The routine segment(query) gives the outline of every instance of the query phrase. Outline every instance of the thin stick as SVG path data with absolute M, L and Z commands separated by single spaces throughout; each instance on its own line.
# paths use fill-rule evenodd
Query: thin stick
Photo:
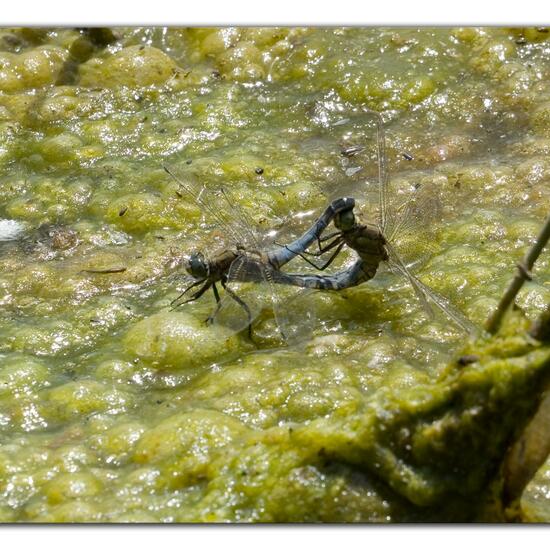
M 517 272 L 504 294 L 497 308 L 489 318 L 486 327 L 487 331 L 491 334 L 495 334 L 499 328 L 503 317 L 508 308 L 512 303 L 526 280 L 531 280 L 531 270 L 535 262 L 547 243 L 550 237 L 550 214 L 546 220 L 543 227 L 534 244 L 529 250 L 521 262 L 517 264 Z
M 85 269 L 81 270 L 82 272 L 94 274 L 106 274 L 121 273 L 127 270 L 127 268 L 125 267 L 112 267 L 114 268 L 98 269 Z

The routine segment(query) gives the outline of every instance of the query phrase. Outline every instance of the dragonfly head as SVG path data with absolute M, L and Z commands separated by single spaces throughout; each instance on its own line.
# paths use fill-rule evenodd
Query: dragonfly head
M 336 214 L 334 218 L 334 223 L 335 227 L 341 231 L 348 231 L 352 229 L 356 225 L 356 221 L 354 213 L 352 208 L 340 211 Z
M 201 280 L 206 279 L 209 275 L 209 269 L 208 262 L 204 256 L 201 252 L 193 252 L 190 256 L 186 263 L 185 267 L 187 272 L 197 280 Z

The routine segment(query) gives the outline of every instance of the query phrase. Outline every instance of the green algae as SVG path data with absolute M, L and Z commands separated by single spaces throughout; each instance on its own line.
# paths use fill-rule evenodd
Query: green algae
M 279 230 L 284 237 L 302 232 L 332 197 L 352 192 L 369 217 L 376 194 L 364 192 L 364 180 L 375 181 L 374 127 L 367 117 L 361 130 L 368 143 L 363 170 L 348 176 L 354 161 L 341 155 L 342 148 L 360 137 L 357 130 L 342 143 L 330 125 L 363 104 L 383 112 L 387 128 L 389 172 L 400 193 L 427 185 L 436 187 L 444 215 L 431 221 L 430 233 L 410 242 L 410 258 L 421 257 L 419 276 L 481 325 L 506 285 L 515 264 L 536 235 L 550 203 L 547 34 L 537 29 L 448 28 L 243 28 L 203 29 L 117 28 L 114 42 L 90 50 L 85 33 L 72 29 L 1 29 L 0 36 L 0 217 L 24 223 L 25 237 L 0 244 L 0 518 L 4 521 L 462 521 L 476 519 L 477 502 L 485 496 L 505 449 L 531 413 L 547 367 L 547 349 L 526 340 L 513 322 L 501 337 L 466 347 L 464 353 L 478 353 L 480 361 L 461 369 L 448 357 L 464 345 L 464 337 L 442 318 L 427 319 L 408 286 L 382 270 L 372 282 L 339 294 L 316 294 L 305 303 L 316 319 L 310 338 L 300 350 L 282 347 L 272 315 L 264 311 L 256 320 L 257 343 L 203 323 L 215 304 L 211 295 L 172 313 L 168 306 L 185 286 L 180 259 L 191 250 L 220 247 L 227 235 L 181 194 L 162 169 L 162 162 L 181 168 L 207 188 L 223 183 L 259 227 Z M 516 301 L 530 320 L 548 305 L 549 263 L 544 255 Z M 543 468 L 528 487 L 523 503 L 536 494 L 536 510 L 523 506 L 527 521 L 548 517 Z M 306 306 L 288 305 L 290 315 L 299 323 Z M 70 67 L 72 84 L 62 81 Z
M 524 521 L 538 523 L 548 523 L 550 519 L 547 506 L 549 491 L 549 474 L 550 466 L 547 460 L 540 468 L 525 489 L 520 501 L 521 511 L 521 517 Z
M 237 349 L 236 337 L 222 327 L 209 328 L 204 322 L 200 323 L 194 318 L 183 313 L 163 312 L 151 316 L 134 325 L 124 337 L 124 346 L 128 354 L 147 361 L 164 369 L 174 366 L 178 368 L 191 368 L 209 363 L 217 358 Z

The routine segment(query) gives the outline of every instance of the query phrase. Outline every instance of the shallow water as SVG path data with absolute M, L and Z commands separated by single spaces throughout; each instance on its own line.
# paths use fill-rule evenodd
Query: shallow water
M 283 240 L 306 229 L 331 198 L 351 193 L 369 216 L 374 212 L 376 173 L 375 125 L 365 116 L 364 136 L 353 133 L 350 140 L 366 139 L 362 162 L 341 155 L 343 135 L 333 124 L 363 105 L 383 113 L 388 143 L 388 166 L 394 186 L 403 193 L 427 185 L 437 190 L 443 212 L 423 226 L 409 251 L 418 275 L 480 326 L 496 304 L 518 261 L 536 236 L 550 204 L 550 43 L 545 29 L 431 29 L 329 28 L 203 29 L 117 28 L 112 43 L 99 46 L 74 29 L 2 29 L 0 35 L 0 222 L 24 231 L 0 243 L 0 372 L 0 520 L 9 521 L 399 521 L 435 517 L 411 507 L 380 481 L 341 465 L 322 468 L 310 463 L 292 466 L 296 448 L 281 441 L 280 431 L 325 419 L 330 423 L 362 410 L 382 388 L 407 389 L 436 380 L 467 338 L 444 317 L 428 318 L 404 281 L 384 269 L 370 282 L 344 292 L 311 294 L 307 307 L 290 301 L 288 312 L 295 323 L 314 315 L 307 341 L 297 348 L 283 346 L 269 310 L 255 321 L 255 341 L 203 322 L 214 306 L 212 294 L 172 312 L 168 306 L 184 287 L 183 255 L 224 245 L 224 231 L 182 195 L 161 164 L 177 167 L 209 189 L 224 184 L 259 228 L 276 229 Z M 550 266 L 544 253 L 517 301 L 530 320 L 550 303 Z M 261 483 L 249 474 L 267 464 Z M 271 497 L 266 505 L 265 490 L 275 485 Z M 293 509 L 283 495 L 296 495 Z

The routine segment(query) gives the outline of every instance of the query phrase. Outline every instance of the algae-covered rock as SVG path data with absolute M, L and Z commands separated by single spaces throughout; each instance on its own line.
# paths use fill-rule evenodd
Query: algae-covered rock
M 478 362 L 433 384 L 421 384 L 409 390 L 401 390 L 398 394 L 391 389 L 378 392 L 363 414 L 349 417 L 334 430 L 321 421 L 316 421 L 296 434 L 323 451 L 326 456 L 365 467 L 375 475 L 381 477 L 395 490 L 416 504 L 422 506 L 431 505 L 453 496 L 471 496 L 481 491 L 495 473 L 495 467 L 512 439 L 535 411 L 544 381 L 550 373 L 550 351 L 546 348 L 537 349 L 536 345 L 521 356 L 505 358 L 480 357 Z
M 59 504 L 68 500 L 91 496 L 95 495 L 101 491 L 102 485 L 98 479 L 91 474 L 83 473 L 65 473 L 57 476 L 48 483 L 42 490 L 51 504 Z
M 52 422 L 66 420 L 105 411 L 115 414 L 125 411 L 132 405 L 132 398 L 130 394 L 93 380 L 84 380 L 66 383 L 48 391 L 44 407 L 45 416 Z
M 471 60 L 472 65 L 477 69 L 486 72 L 493 71 L 497 69 L 508 60 L 516 55 L 516 46 L 511 40 L 485 40 L 475 51 L 474 55 Z
M 37 359 L 23 356 L 15 356 L 6 360 L 2 360 L 0 368 L 0 398 L 10 394 L 28 393 L 38 388 L 47 387 L 50 383 L 51 375 L 47 367 Z
M 217 325 L 213 328 L 206 325 L 204 321 L 196 318 L 187 313 L 173 312 L 168 311 L 152 315 L 133 326 L 124 337 L 124 346 L 128 354 L 145 360 L 158 369 L 171 368 L 191 369 L 209 362 L 217 360 L 237 349 L 238 338 L 226 329 Z
M 117 425 L 94 437 L 93 447 L 101 452 L 105 459 L 111 463 L 115 462 L 119 463 L 128 457 L 146 429 L 142 423 L 136 422 L 128 422 L 126 423 Z
M 7 52 L 0 52 L 0 85 L 0 90 L 7 92 L 13 92 L 33 88 L 37 88 L 54 83 L 68 55 L 67 50 L 54 46 L 39 46 L 38 48 L 19 54 L 14 54 Z
M 60 434 L 51 441 L 52 450 L 49 459 L 52 466 L 55 471 L 73 473 L 81 471 L 88 471 L 96 461 L 96 455 L 92 451 L 82 444 L 75 444 L 73 440 L 78 440 L 82 435 L 82 430 L 77 427 L 75 428 L 70 428 Z
M 91 301 L 85 307 L 65 313 L 60 317 L 50 314 L 48 320 L 42 326 L 38 327 L 31 323 L 21 323 L 5 331 L 5 340 L 13 351 L 27 352 L 37 355 L 53 356 L 66 354 L 78 349 L 89 348 L 96 342 L 132 317 L 133 313 L 119 298 L 110 296 Z M 24 292 L 28 285 L 38 286 L 43 293 L 43 297 L 56 298 L 62 302 L 80 292 L 86 293 L 90 291 L 90 286 L 86 284 L 81 284 L 77 278 L 71 278 L 60 282 L 53 279 L 50 286 L 42 284 L 40 279 L 32 280 L 32 274 L 26 273 L 20 287 L 16 287 L 18 292 Z
M 403 91 L 403 97 L 407 102 L 414 103 L 419 103 L 431 95 L 436 90 L 436 85 L 434 81 L 427 77 L 420 77 L 406 84 L 406 86 Z
M 279 318 L 302 336 L 299 347 L 284 346 L 268 308 L 254 320 L 253 338 L 203 323 L 216 305 L 211 292 L 170 312 L 170 301 L 185 289 L 181 259 L 197 249 L 210 253 L 234 233 L 232 241 L 249 241 L 248 228 L 224 229 L 216 222 L 249 219 L 282 245 L 307 228 L 333 198 L 352 195 L 368 223 L 377 221 L 377 179 L 386 173 L 397 194 L 388 201 L 399 208 L 387 223 L 408 233 L 402 256 L 419 277 L 481 325 L 534 237 L 550 205 L 548 28 L 475 28 L 121 27 L 116 29 L 0 28 L 0 217 L 23 229 L 0 243 L 0 513 L 1 521 L 108 522 L 280 521 L 373 522 L 481 520 L 480 502 L 492 497 L 498 465 L 537 401 L 547 347 L 523 337 L 524 326 L 504 325 L 500 336 L 467 346 L 460 362 L 448 358 L 463 345 L 464 337 L 443 318 L 429 319 L 406 280 L 381 268 L 370 282 L 339 292 L 315 292 L 307 298 L 281 302 Z M 549 301 L 549 259 L 543 254 L 516 302 L 532 320 Z M 544 465 L 520 497 L 516 519 L 535 521 L 548 517 Z M 442 206 L 418 224 L 404 219 L 408 191 L 435 188 Z M 199 205 L 162 169 L 163 163 L 195 181 L 197 192 L 224 189 L 227 200 Z M 520 493 L 544 457 L 543 446 L 522 447 L 516 439 L 514 448 L 528 450 L 528 475 L 515 465 Z M 385 171 L 378 168 L 377 127 L 364 108 L 381 110 L 387 141 Z M 239 292 L 247 304 L 267 304 L 261 284 Z M 344 250 L 321 275 L 344 270 L 355 258 Z M 284 270 L 314 274 L 314 268 L 297 258 Z
M 102 517 L 102 512 L 99 506 L 77 499 L 72 499 L 57 505 L 45 507 L 41 511 L 31 508 L 28 512 L 28 516 L 31 521 L 39 523 L 83 523 L 100 522 Z
M 521 518 L 523 521 L 537 523 L 550 523 L 550 457 L 548 457 L 544 464 L 540 468 L 522 493 L 520 502 Z
M 204 467 L 208 464 L 211 452 L 230 443 L 236 438 L 248 431 L 242 424 L 231 417 L 214 411 L 202 410 L 190 411 L 171 416 L 143 434 L 135 449 L 133 460 L 138 463 L 152 463 L 159 462 L 169 457 L 180 460 L 184 457 L 188 457 Z
M 380 498 L 391 489 L 394 493 L 385 512 L 392 518 L 439 517 L 473 519 L 479 507 L 480 497 L 497 472 L 506 450 L 536 409 L 543 384 L 550 375 L 550 350 L 525 337 L 513 339 L 503 335 L 499 341 L 497 358 L 490 353 L 494 342 L 484 348 L 483 341 L 470 346 L 480 354 L 466 367 L 452 366 L 438 381 L 421 383 L 409 388 L 388 388 L 378 392 L 365 402 L 364 410 L 349 414 L 339 419 L 332 417 L 319 418 L 305 425 L 288 425 L 258 432 L 246 432 L 232 445 L 213 452 L 209 467 L 202 474 L 207 486 L 200 508 L 205 511 L 195 518 L 201 521 L 219 521 L 238 518 L 249 521 L 302 521 L 323 519 L 324 511 L 312 502 L 325 501 L 330 509 L 330 499 L 325 491 L 332 486 L 333 496 L 340 494 L 333 484 L 337 480 L 356 496 L 349 501 L 353 508 L 366 496 L 363 490 L 370 485 L 371 505 L 361 518 L 376 517 L 382 510 Z M 183 487 L 192 482 L 185 474 L 187 461 L 161 465 L 162 476 Z M 288 489 L 302 506 L 293 507 L 281 495 Z M 360 477 L 342 482 L 341 474 L 354 471 Z
M 550 100 L 539 105 L 533 112 L 531 116 L 532 124 L 537 133 L 545 137 L 550 137 Z
M 136 372 L 136 368 L 134 363 L 130 361 L 112 360 L 106 360 L 99 364 L 96 369 L 96 375 L 101 379 L 124 381 L 132 378 Z
M 80 66 L 80 84 L 86 87 L 105 86 L 109 87 L 126 86 L 140 87 L 163 84 L 178 71 L 177 66 L 169 56 L 157 48 L 144 46 L 128 46 L 115 54 L 103 60 L 95 58 Z
M 104 214 L 107 220 L 120 226 L 123 230 L 131 232 L 143 232 L 152 229 L 172 225 L 172 220 L 169 219 L 163 211 L 165 207 L 164 201 L 161 198 L 150 193 L 137 193 L 120 197 L 111 203 Z

